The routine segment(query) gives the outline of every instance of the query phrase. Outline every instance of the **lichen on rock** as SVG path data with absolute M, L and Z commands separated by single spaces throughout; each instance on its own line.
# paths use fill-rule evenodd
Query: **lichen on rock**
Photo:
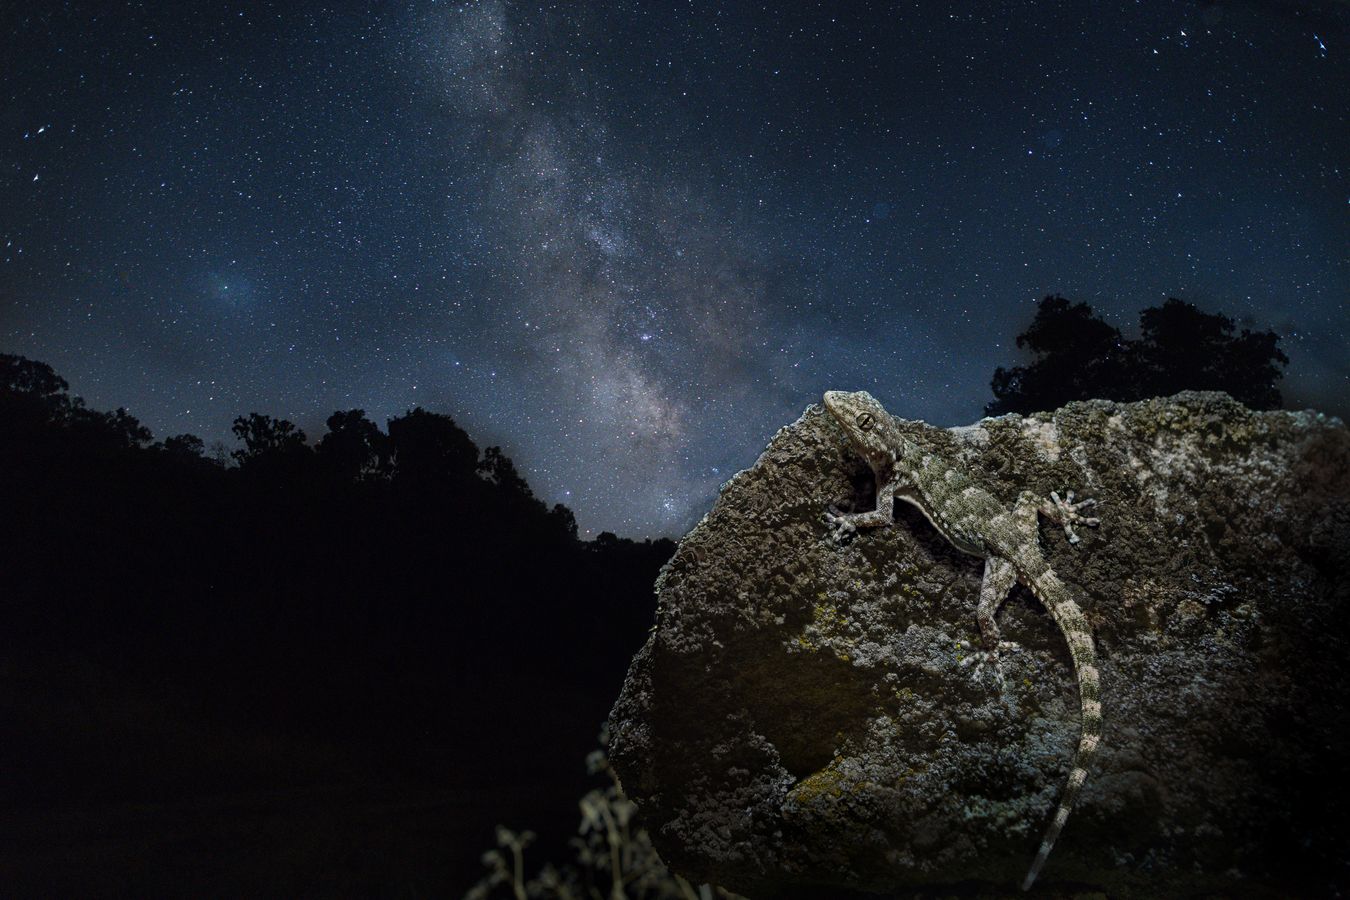
M 897 504 L 897 527 L 862 532 L 844 545 L 831 542 L 822 516 L 829 504 L 871 508 L 875 480 L 822 407 L 814 406 L 778 432 L 755 465 L 731 478 L 708 515 L 686 536 L 658 579 L 657 628 L 635 658 L 611 718 L 613 764 L 666 863 L 692 880 L 713 882 L 753 898 L 946 889 L 1013 894 L 1056 804 L 1080 729 L 1069 653 L 1047 612 L 1019 585 L 999 613 L 1003 635 L 1023 648 L 1000 659 L 1001 686 L 988 670 L 973 679 L 962 641 L 978 645 L 975 611 L 983 563 L 953 549 L 915 509 Z M 1043 524 L 1040 544 L 1061 579 L 1073 589 L 1096 635 L 1105 723 L 1104 740 L 1077 806 L 1036 887 L 1050 895 L 1064 886 L 1121 897 L 1216 892 L 1228 897 L 1325 891 L 1344 876 L 1350 825 L 1345 808 L 1329 799 L 1327 780 L 1343 769 L 1341 741 L 1350 724 L 1340 692 L 1348 678 L 1346 602 L 1350 589 L 1350 435 L 1340 421 L 1310 412 L 1253 412 L 1220 393 L 1185 393 L 1140 403 L 1084 402 L 1028 417 L 1009 415 L 953 430 L 905 422 L 914 439 L 977 477 L 1010 505 L 1020 491 L 1072 490 L 1099 500 L 1101 523 L 1072 547 L 1058 529 Z

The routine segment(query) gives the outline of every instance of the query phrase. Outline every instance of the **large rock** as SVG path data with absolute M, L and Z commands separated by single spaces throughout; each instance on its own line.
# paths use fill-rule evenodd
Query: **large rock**
M 898 503 L 896 527 L 864 531 L 842 546 L 830 542 L 823 516 L 828 504 L 870 509 L 875 481 L 823 407 L 812 405 L 798 421 L 780 430 L 755 465 L 728 481 L 712 511 L 685 537 L 658 581 L 657 627 L 634 661 L 612 716 L 611 759 L 663 858 L 676 872 L 757 898 L 953 888 L 986 896 L 1015 893 L 1057 803 L 1080 728 L 1069 652 L 1047 612 L 1019 585 L 999 614 L 1004 637 L 1025 648 L 1001 658 L 1002 687 L 989 667 L 974 677 L 958 641 L 978 641 L 975 610 L 983 563 L 950 547 L 915 509 Z M 1188 393 L 1143 403 L 1085 402 L 1029 417 L 1011 415 L 949 430 L 908 422 L 915 438 L 986 480 L 1009 503 L 1023 489 L 1073 491 L 1099 499 L 1101 524 L 1074 547 L 1054 525 L 1042 522 L 1041 545 L 1062 580 L 1075 590 L 1096 634 L 1105 722 L 1104 740 L 1077 806 L 1034 889 L 1048 896 L 1096 890 L 1112 896 L 1322 896 L 1345 887 L 1350 833 L 1346 804 L 1347 595 L 1350 591 L 1350 436 L 1340 421 L 1310 412 L 1253 412 L 1220 393 Z

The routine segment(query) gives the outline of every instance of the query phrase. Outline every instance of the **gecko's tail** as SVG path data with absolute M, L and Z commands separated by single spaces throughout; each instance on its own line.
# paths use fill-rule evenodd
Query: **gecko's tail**
M 1060 584 L 1059 603 L 1052 598 L 1041 597 L 1065 634 L 1074 663 L 1080 695 L 1082 728 L 1080 742 L 1055 816 L 1045 833 L 1038 852 L 1022 884 L 1022 890 L 1029 890 L 1049 855 L 1076 801 L 1087 774 L 1087 767 L 1097 750 L 1102 734 L 1102 716 L 1098 673 L 1093 640 L 1085 618 L 1078 607 L 1067 595 Z M 1040 587 L 1046 587 L 1044 575 Z

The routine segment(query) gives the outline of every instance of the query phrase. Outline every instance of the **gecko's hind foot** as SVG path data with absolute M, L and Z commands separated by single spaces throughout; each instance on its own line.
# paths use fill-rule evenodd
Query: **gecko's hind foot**
M 973 651 L 968 656 L 958 657 L 958 664 L 963 668 L 974 667 L 970 677 L 974 680 L 982 680 L 987 665 L 1000 689 L 1005 682 L 999 663 L 1001 652 L 1020 652 L 1022 648 L 1019 644 L 1009 641 L 999 641 L 996 648 L 992 649 L 973 650 L 972 646 L 966 641 L 958 641 L 956 645 L 959 650 Z
M 849 514 L 842 513 L 838 508 L 831 504 L 827 509 L 823 517 L 826 525 L 829 540 L 836 544 L 843 544 L 854 536 L 857 530 Z
M 1074 503 L 1074 491 L 1067 491 L 1065 497 L 1061 498 L 1057 492 L 1052 491 L 1050 497 L 1053 507 L 1048 512 L 1053 519 L 1062 525 L 1068 541 L 1072 544 L 1078 543 L 1080 539 L 1072 526 L 1079 524 L 1095 527 L 1099 524 L 1099 518 L 1081 515 L 1080 511 L 1098 506 L 1097 501 L 1090 497 Z

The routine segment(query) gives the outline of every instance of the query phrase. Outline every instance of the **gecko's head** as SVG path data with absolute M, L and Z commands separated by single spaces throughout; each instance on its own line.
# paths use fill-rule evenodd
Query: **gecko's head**
M 877 400 L 866 392 L 827 391 L 824 395 L 824 407 L 845 431 L 853 448 L 871 464 L 876 465 L 891 458 L 899 435 L 892 419 Z

